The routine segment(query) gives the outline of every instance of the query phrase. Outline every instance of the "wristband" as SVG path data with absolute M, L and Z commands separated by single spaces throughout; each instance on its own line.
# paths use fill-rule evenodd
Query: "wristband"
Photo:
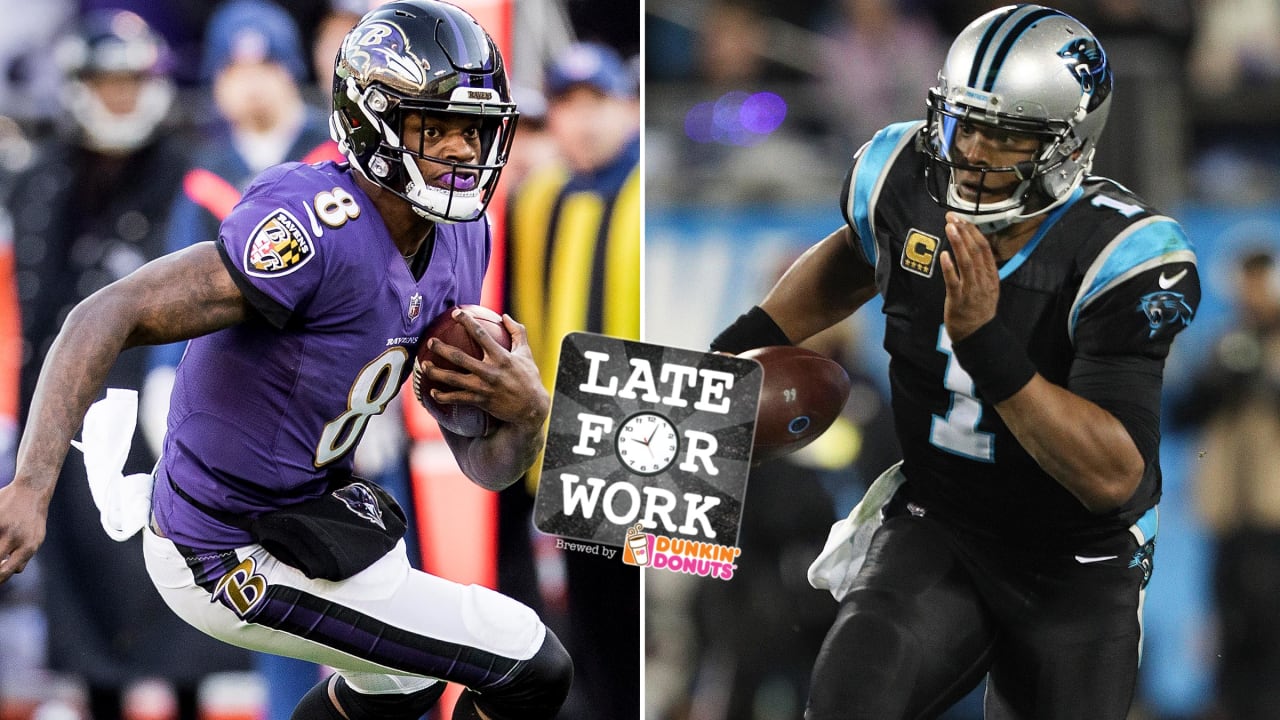
M 993 319 L 965 338 L 953 343 L 953 353 L 963 369 L 968 373 L 975 387 L 985 401 L 996 404 L 1010 397 L 1031 381 L 1037 371 L 1018 339 L 1003 323 Z
M 710 350 L 736 354 L 744 351 L 761 347 L 792 344 L 790 340 L 773 319 L 759 306 L 753 306 L 749 311 L 741 315 L 712 341 Z

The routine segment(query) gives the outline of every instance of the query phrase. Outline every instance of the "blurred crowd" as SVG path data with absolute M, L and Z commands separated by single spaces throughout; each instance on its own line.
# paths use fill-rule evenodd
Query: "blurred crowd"
M 647 163 L 651 179 L 678 174 L 689 183 L 651 183 L 651 204 L 692 196 L 713 201 L 809 199 L 843 175 L 847 158 L 872 132 L 890 122 L 924 116 L 924 91 L 933 81 L 952 37 L 971 19 L 1006 2 L 919 0 L 799 0 L 782 4 L 752 0 L 650 0 L 646 4 Z M 1102 174 L 1122 178 L 1159 206 L 1191 197 L 1230 204 L 1272 198 L 1280 188 L 1280 146 L 1273 131 L 1275 108 L 1280 105 L 1280 5 L 1271 0 L 1066 0 L 1050 4 L 1079 18 L 1101 38 L 1116 72 L 1117 98 L 1094 168 Z M 726 118 L 763 92 L 778 95 L 785 121 L 738 129 Z M 701 126 L 704 105 L 717 113 L 711 136 Z M 791 168 L 782 179 L 758 171 L 760 167 Z
M 71 307 L 155 257 L 216 238 L 220 223 L 258 172 L 281 162 L 342 160 L 328 130 L 333 61 L 342 38 L 364 13 L 386 0 L 49 0 L 36 3 L 0 0 L 6 22 L 0 28 L 0 485 L 12 479 L 16 443 L 43 358 Z M 72 450 L 54 496 L 46 542 L 29 569 L 0 588 L 0 718 L 7 720 L 287 718 L 293 705 L 325 669 L 281 658 L 254 655 L 214 641 L 181 622 L 161 603 L 142 565 L 139 537 L 115 544 L 101 531 L 79 454 Z M 549 175 L 580 179 L 637 166 L 639 118 L 639 1 L 610 5 L 572 0 L 458 3 L 503 20 L 483 23 L 502 46 L 522 118 L 501 191 L 513 206 L 525 182 Z M 638 577 L 633 570 L 622 580 L 636 605 L 630 627 L 598 611 L 599 624 L 568 622 L 567 614 L 591 610 L 573 559 L 537 543 L 525 501 L 518 498 L 496 518 L 471 523 L 502 536 L 489 570 L 453 579 L 490 583 L 536 608 L 565 637 L 570 626 L 578 643 L 613 641 L 618 632 L 628 633 L 621 672 L 588 674 L 566 706 L 565 717 L 589 718 L 603 695 L 623 714 L 638 714 Z M 438 440 L 409 403 L 401 403 L 373 422 L 357 454 L 357 471 L 383 484 L 419 518 L 416 449 Z M 112 370 L 107 386 L 140 390 L 139 422 L 125 472 L 146 472 L 154 464 L 164 430 L 173 371 L 183 347 L 126 350 Z M 440 557 L 445 539 L 416 526 L 407 538 L 412 558 Z M 489 209 L 500 229 L 508 207 L 505 199 Z M 489 304 L 504 305 L 499 267 L 499 287 Z M 428 463 L 425 474 L 447 474 Z M 533 486 L 508 491 L 530 495 Z

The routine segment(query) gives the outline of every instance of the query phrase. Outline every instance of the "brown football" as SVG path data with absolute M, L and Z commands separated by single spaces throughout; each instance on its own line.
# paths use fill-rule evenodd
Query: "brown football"
M 475 358 L 483 358 L 484 352 L 462 323 L 451 316 L 455 308 L 449 308 L 429 323 L 422 336 L 413 372 L 413 389 L 420 402 L 445 430 L 466 437 L 484 437 L 496 429 L 498 422 L 485 411 L 474 405 L 437 403 L 430 395 L 432 388 L 447 392 L 452 386 L 430 381 L 421 371 L 421 362 L 426 360 L 443 369 L 457 371 L 462 369 L 428 349 L 428 340 L 433 337 L 458 348 Z M 508 350 L 511 346 L 511 338 L 498 313 L 479 305 L 463 305 L 459 307 L 478 320 L 481 327 L 502 346 Z
M 841 412 L 849 396 L 851 387 L 848 375 L 840 364 L 816 352 L 793 346 L 769 346 L 739 353 L 739 357 L 757 360 L 763 368 L 763 374 L 752 455 L 752 465 L 792 453 L 808 444 L 830 427 Z

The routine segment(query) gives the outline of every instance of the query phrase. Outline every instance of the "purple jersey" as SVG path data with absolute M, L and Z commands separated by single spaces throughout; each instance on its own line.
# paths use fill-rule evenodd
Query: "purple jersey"
M 169 479 L 202 504 L 246 518 L 322 494 L 328 474 L 350 472 L 354 450 L 371 416 L 384 410 L 408 377 L 425 324 L 452 305 L 478 303 L 490 251 L 490 232 L 486 221 L 436 226 L 431 260 L 421 279 L 415 280 L 369 197 L 358 188 L 348 167 L 329 162 L 312 165 L 288 163 L 262 172 L 221 226 L 218 244 L 225 263 L 256 313 L 244 323 L 191 341 L 177 371 L 153 503 L 160 528 L 176 543 L 209 550 L 248 544 L 248 534 L 210 518 L 173 493 Z

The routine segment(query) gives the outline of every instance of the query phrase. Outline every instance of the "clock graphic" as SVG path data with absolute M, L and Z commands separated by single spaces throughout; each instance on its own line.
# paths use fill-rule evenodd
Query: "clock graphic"
M 627 469 L 638 475 L 653 475 L 663 472 L 675 461 L 679 448 L 679 435 L 673 423 L 663 415 L 655 412 L 642 411 L 629 416 L 620 425 L 615 437 L 615 450 L 619 459 Z

